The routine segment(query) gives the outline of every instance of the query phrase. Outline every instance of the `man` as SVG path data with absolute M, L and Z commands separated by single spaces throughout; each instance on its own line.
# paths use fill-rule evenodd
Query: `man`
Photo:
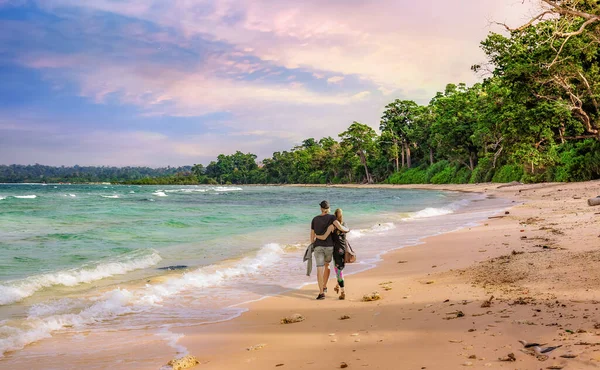
M 331 234 L 324 240 L 320 240 L 316 238 L 316 235 L 321 235 L 325 234 L 328 228 L 336 219 L 334 215 L 329 214 L 330 208 L 328 201 L 324 200 L 320 203 L 321 210 L 321 214 L 312 219 L 311 226 L 310 240 L 314 247 L 313 252 L 316 261 L 317 269 L 317 278 L 319 289 L 319 294 L 316 299 L 321 300 L 325 298 L 325 294 L 327 290 L 326 286 L 330 275 L 330 262 L 332 262 L 334 242 Z

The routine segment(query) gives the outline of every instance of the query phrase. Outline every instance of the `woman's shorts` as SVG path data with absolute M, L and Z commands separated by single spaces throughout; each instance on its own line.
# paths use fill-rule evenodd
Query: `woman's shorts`
M 326 263 L 328 264 L 332 261 L 333 255 L 333 247 L 328 247 L 318 246 L 314 248 L 313 253 L 315 257 L 317 267 L 323 267 Z

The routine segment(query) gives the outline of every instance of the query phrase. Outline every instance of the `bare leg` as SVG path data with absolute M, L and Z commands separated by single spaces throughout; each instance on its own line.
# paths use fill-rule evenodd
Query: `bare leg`
M 323 280 L 322 287 L 320 287 L 321 291 L 321 293 L 323 293 L 323 289 L 326 288 L 330 275 L 330 263 L 326 263 L 324 267 Z
M 324 266 L 320 266 L 318 267 L 317 268 L 317 280 L 319 288 L 319 293 L 322 294 L 323 294 L 324 290 L 324 274 L 325 268 Z

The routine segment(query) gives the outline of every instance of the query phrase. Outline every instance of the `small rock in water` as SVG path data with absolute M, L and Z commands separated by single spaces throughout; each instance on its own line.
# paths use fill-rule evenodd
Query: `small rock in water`
M 348 366 L 348 364 L 344 362 L 341 362 L 340 367 L 341 368 L 347 368 Z
M 350 319 L 350 316 L 346 315 L 342 315 L 339 319 L 340 320 L 345 320 Z
M 170 271 L 186 269 L 189 267 L 185 265 L 173 265 L 175 266 L 171 266 L 161 267 L 157 269 L 160 270 L 166 270 Z
M 173 369 L 174 370 L 180 370 L 190 368 L 200 363 L 194 356 L 187 355 L 189 356 L 187 356 L 169 361 L 167 365 L 170 365 Z

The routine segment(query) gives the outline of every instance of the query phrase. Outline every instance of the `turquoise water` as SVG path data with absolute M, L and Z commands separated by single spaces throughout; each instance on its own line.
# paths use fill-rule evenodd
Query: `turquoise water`
M 22 278 L 39 273 L 46 273 L 126 257 L 130 254 L 150 250 L 158 251 L 165 264 L 200 265 L 243 254 L 261 246 L 241 243 L 231 245 L 232 237 L 260 231 L 266 234 L 269 229 L 294 232 L 309 224 L 311 218 L 318 210 L 318 204 L 323 197 L 344 208 L 348 215 L 361 220 L 379 213 L 416 211 L 439 203 L 439 194 L 420 191 L 387 192 L 378 190 L 272 187 L 169 187 L 46 185 L 0 185 L 0 232 L 0 281 Z M 14 197 L 36 195 L 34 199 Z
M 111 341 L 112 347 L 94 346 L 93 351 L 114 352 L 136 337 L 158 336 L 155 345 L 171 346 L 174 353 L 183 353 L 164 332 L 178 327 L 230 319 L 244 311 L 243 303 L 314 282 L 315 278 L 306 276 L 302 255 L 308 241 L 310 220 L 319 213 L 319 202 L 326 198 L 334 208 L 343 207 L 346 223 L 353 229 L 348 237 L 359 254 L 359 263 L 349 265 L 345 271 L 349 275 L 374 266 L 385 251 L 419 243 L 423 237 L 453 230 L 486 218 L 507 204 L 499 200 L 488 200 L 485 196 L 450 192 L 385 189 L 361 189 L 323 187 L 147 186 L 80 185 L 0 185 L 0 361 L 17 361 L 10 364 L 18 366 L 20 358 L 39 358 L 44 351 L 52 352 L 52 341 L 76 334 L 90 336 L 109 331 L 123 333 Z M 170 271 L 160 268 L 183 264 L 183 269 Z

